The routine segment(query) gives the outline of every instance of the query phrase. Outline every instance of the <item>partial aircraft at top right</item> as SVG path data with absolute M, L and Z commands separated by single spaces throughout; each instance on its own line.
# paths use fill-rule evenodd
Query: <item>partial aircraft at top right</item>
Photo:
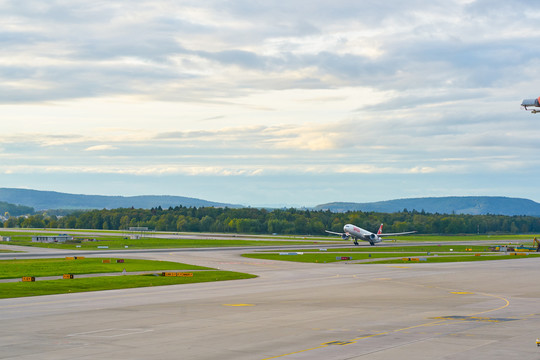
M 540 110 L 534 109 L 530 110 L 526 107 L 540 107 L 540 96 L 539 98 L 533 99 L 524 99 L 522 102 L 521 106 L 524 107 L 525 110 L 528 110 L 532 112 L 530 113 L 536 114 L 534 113 L 540 112 Z

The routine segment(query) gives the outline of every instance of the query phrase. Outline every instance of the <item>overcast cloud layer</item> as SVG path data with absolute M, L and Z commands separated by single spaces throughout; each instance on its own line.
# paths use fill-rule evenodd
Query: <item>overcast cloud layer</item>
M 535 1 L 312 1 L 59 1 L 0 1 L 0 116 L 3 122 L 0 143 L 0 186 L 92 194 L 126 195 L 159 194 L 181 195 L 248 205 L 312 205 L 333 201 L 365 202 L 410 197 L 458 195 L 496 195 L 522 197 L 540 202 L 540 118 L 519 108 L 520 100 L 540 96 L 540 13 Z

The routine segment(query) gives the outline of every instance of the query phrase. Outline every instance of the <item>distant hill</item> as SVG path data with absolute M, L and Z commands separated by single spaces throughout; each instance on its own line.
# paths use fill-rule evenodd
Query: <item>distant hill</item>
M 226 207 L 233 208 L 244 207 L 239 205 L 214 202 L 193 198 L 178 196 L 162 196 L 154 195 L 132 196 L 128 197 L 120 196 L 84 195 L 72 194 L 50 191 L 42 191 L 26 189 L 8 188 L 0 188 L 0 200 L 8 203 L 32 207 L 37 210 L 60 209 L 90 209 L 139 208 L 147 209 L 160 206 L 165 209 L 171 207 L 181 206 L 188 207 Z
M 335 212 L 357 211 L 390 213 L 402 211 L 406 209 L 409 211 L 415 210 L 421 212 L 422 210 L 429 213 L 450 214 L 462 214 L 481 215 L 490 214 L 511 216 L 516 215 L 540 216 L 540 203 L 535 202 L 527 199 L 503 197 L 472 196 L 468 197 L 434 197 L 401 199 L 367 203 L 358 203 L 336 202 L 318 205 L 313 210 L 329 210 Z
M 6 212 L 11 216 L 30 215 L 35 213 L 34 209 L 35 208 L 21 205 L 16 205 L 1 201 L 0 202 L 0 216 L 4 216 Z

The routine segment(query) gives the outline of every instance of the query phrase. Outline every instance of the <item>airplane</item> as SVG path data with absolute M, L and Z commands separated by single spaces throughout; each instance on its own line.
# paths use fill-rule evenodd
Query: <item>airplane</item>
M 358 239 L 369 242 L 373 247 L 376 243 L 381 242 L 383 237 L 392 236 L 403 235 L 415 233 L 418 231 L 413 231 L 397 233 L 391 233 L 383 234 L 382 232 L 383 224 L 381 224 L 376 234 L 351 224 L 346 224 L 343 229 L 345 233 L 331 232 L 333 231 L 324 230 L 328 233 L 341 236 L 344 241 L 352 237 L 356 246 L 358 246 Z
M 540 96 L 539 98 L 533 99 L 524 99 L 522 102 L 521 106 L 524 107 L 525 110 L 530 110 L 526 107 L 540 107 Z M 531 110 L 531 113 L 536 114 L 534 113 L 540 112 L 540 110 L 534 109 Z

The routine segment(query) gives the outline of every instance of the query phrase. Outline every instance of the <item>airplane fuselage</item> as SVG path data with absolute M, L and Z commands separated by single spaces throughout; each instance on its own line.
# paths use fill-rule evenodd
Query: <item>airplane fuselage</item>
M 346 224 L 343 231 L 355 240 L 360 240 L 367 241 L 371 244 L 377 243 L 382 241 L 382 238 L 376 234 L 356 226 L 352 224 Z

